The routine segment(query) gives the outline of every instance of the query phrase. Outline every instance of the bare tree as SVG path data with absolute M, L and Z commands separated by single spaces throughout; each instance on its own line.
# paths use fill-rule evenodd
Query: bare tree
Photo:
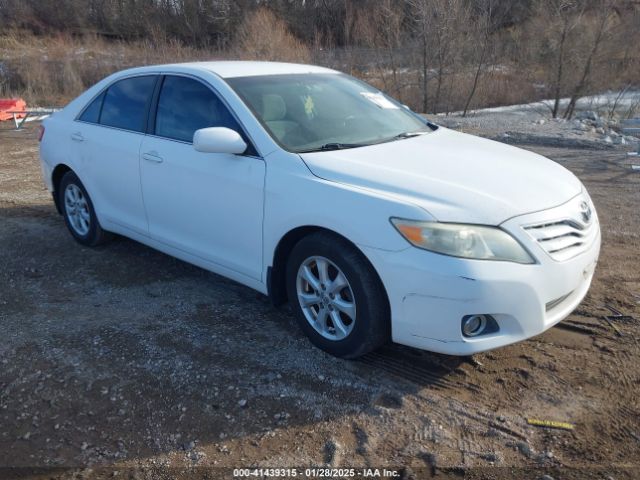
M 404 43 L 404 32 L 402 27 L 404 18 L 404 12 L 398 8 L 394 0 L 382 0 L 370 9 L 359 11 L 355 23 L 354 34 L 358 40 L 368 46 L 375 58 L 375 65 L 369 65 L 368 68 L 376 73 L 380 79 L 384 90 L 397 96 L 406 85 L 406 77 L 400 73 L 400 61 L 398 56 Z
M 581 22 L 586 3 L 578 0 L 539 0 L 536 13 L 537 20 L 536 24 L 544 39 L 548 39 L 550 46 L 555 52 L 552 68 L 553 72 L 552 85 L 553 97 L 552 118 L 558 118 L 563 87 L 565 81 L 565 72 L 567 60 L 567 53 L 571 53 L 571 34 Z
M 613 14 L 613 0 L 598 0 L 597 15 L 595 21 L 595 27 L 593 30 L 593 39 L 589 50 L 585 59 L 581 75 L 578 82 L 572 92 L 569 103 L 564 113 L 564 119 L 571 119 L 574 113 L 578 99 L 583 95 L 590 79 L 595 58 L 607 34 L 611 18 Z
M 422 105 L 422 112 L 426 113 L 429 111 L 428 106 L 428 79 L 429 68 L 433 58 L 433 51 L 430 47 L 430 38 L 433 28 L 433 15 L 431 2 L 428 0 L 408 0 L 412 15 L 414 19 L 414 29 L 420 48 L 420 62 Z
M 470 105 L 477 90 L 481 75 L 489 60 L 492 46 L 492 28 L 494 0 L 483 0 L 479 6 L 474 23 L 474 27 L 471 31 L 471 40 L 470 44 L 475 61 L 473 82 L 465 103 L 462 116 L 464 117 L 467 115 Z
M 463 116 L 467 115 L 473 99 L 477 92 L 482 77 L 486 71 L 498 71 L 493 64 L 498 57 L 503 63 L 507 59 L 497 55 L 505 37 L 498 35 L 500 31 L 508 28 L 520 14 L 520 2 L 501 2 L 497 0 L 475 0 L 473 3 L 474 7 L 470 15 L 469 23 L 470 27 L 468 37 L 464 39 L 468 48 L 467 54 L 473 66 L 473 81 L 464 105 Z
M 463 46 L 464 29 L 460 27 L 467 25 L 469 18 L 466 2 L 462 0 L 408 0 L 414 22 L 414 34 L 417 38 L 421 53 L 420 58 L 422 101 L 422 111 L 428 112 L 428 86 L 430 66 L 435 67 L 436 90 L 434 95 L 432 111 L 437 112 L 440 108 L 440 102 L 444 78 L 448 69 L 452 68 L 459 57 L 458 53 Z

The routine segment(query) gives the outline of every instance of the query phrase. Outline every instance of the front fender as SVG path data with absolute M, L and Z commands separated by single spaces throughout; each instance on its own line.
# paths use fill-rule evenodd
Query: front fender
M 264 253 L 266 263 L 264 271 L 272 265 L 275 249 L 282 238 L 293 229 L 306 226 L 314 226 L 335 232 L 362 248 L 373 248 L 388 251 L 400 251 L 410 247 L 409 243 L 398 234 L 389 221 L 393 216 L 428 221 L 433 219 L 424 209 L 405 201 L 379 191 L 334 182 L 314 176 L 298 156 L 279 151 L 267 158 L 267 172 L 265 184 Z

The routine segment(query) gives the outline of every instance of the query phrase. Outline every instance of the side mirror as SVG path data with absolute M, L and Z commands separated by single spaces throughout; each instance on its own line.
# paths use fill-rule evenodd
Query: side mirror
M 196 151 L 207 153 L 217 153 L 240 154 L 244 153 L 247 149 L 247 145 L 238 132 L 225 127 L 209 127 L 195 131 L 193 139 L 193 146 Z

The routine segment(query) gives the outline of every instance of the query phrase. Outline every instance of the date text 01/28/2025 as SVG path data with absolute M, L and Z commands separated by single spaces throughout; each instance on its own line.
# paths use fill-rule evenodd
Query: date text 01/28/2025
M 396 478 L 401 476 L 398 470 L 382 468 L 365 468 L 361 469 L 351 468 L 307 468 L 303 469 L 293 468 L 242 468 L 233 470 L 233 478 L 247 478 L 256 477 L 260 478 L 269 477 L 289 477 L 312 478 Z

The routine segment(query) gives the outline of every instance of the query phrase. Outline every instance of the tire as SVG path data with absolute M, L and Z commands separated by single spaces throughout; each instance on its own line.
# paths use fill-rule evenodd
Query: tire
M 318 232 L 303 238 L 293 248 L 287 263 L 286 281 L 288 297 L 300 327 L 314 345 L 332 355 L 343 358 L 357 358 L 381 346 L 390 340 L 390 310 L 386 292 L 376 272 L 363 254 L 342 237 L 325 232 Z M 326 271 L 325 284 L 322 280 L 321 269 Z
M 70 171 L 63 176 L 58 189 L 58 200 L 66 226 L 76 241 L 81 244 L 87 246 L 97 246 L 106 242 L 112 238 L 112 234 L 103 230 L 99 223 L 91 200 L 84 186 L 75 173 Z

